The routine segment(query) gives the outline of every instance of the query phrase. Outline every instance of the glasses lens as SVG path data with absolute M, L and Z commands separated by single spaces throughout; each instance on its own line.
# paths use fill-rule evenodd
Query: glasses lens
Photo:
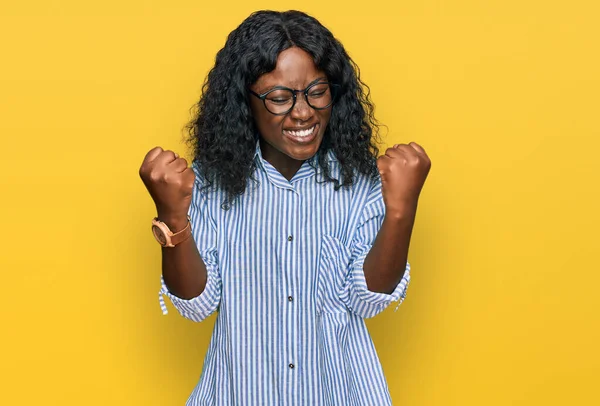
M 333 97 L 332 93 L 331 88 L 328 83 L 317 83 L 309 88 L 307 93 L 308 97 L 308 101 L 311 107 L 318 109 L 322 109 L 328 107 L 332 103 Z
M 280 114 L 285 113 L 291 109 L 293 102 L 293 92 L 286 90 L 278 89 L 269 93 L 265 99 L 265 106 L 271 113 L 276 114 Z

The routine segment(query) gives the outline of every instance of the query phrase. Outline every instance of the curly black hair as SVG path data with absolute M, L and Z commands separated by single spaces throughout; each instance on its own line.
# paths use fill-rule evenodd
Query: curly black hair
M 336 190 L 353 184 L 355 172 L 375 177 L 377 173 L 376 158 L 378 154 L 378 124 L 374 117 L 374 108 L 369 96 L 369 88 L 361 81 L 359 68 L 332 33 L 315 18 L 299 11 L 267 11 L 254 12 L 229 34 L 224 47 L 217 53 L 214 67 L 210 71 L 203 85 L 201 98 L 193 108 L 193 118 L 186 126 L 188 135 L 185 141 L 193 151 L 193 163 L 197 164 L 205 189 L 214 186 L 227 194 L 224 209 L 246 190 L 247 183 L 255 169 L 254 157 L 258 134 L 250 107 L 248 88 L 262 75 L 275 69 L 277 58 L 281 52 L 291 47 L 299 47 L 311 55 L 317 67 L 325 72 L 330 82 L 340 85 L 323 140 L 315 159 L 316 163 L 322 168 L 325 182 L 333 182 Z M 332 178 L 326 157 L 329 149 L 333 151 L 341 166 L 341 179 Z

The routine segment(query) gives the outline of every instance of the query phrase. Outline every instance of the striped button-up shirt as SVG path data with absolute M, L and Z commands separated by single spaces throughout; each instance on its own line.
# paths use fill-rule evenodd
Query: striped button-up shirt
M 207 282 L 204 291 L 197 297 L 185 301 L 170 293 L 163 279 L 159 299 L 164 314 L 168 313 L 162 295 L 168 297 L 182 316 L 198 322 L 219 311 L 199 382 L 189 397 L 187 405 L 259 406 L 278 405 L 378 406 L 392 404 L 381 365 L 364 320 L 380 313 L 393 301 L 403 302 L 410 279 L 410 267 L 408 263 L 402 279 L 391 294 L 371 292 L 367 288 L 362 266 L 382 223 L 385 211 L 380 180 L 358 175 L 353 186 L 335 191 L 332 182 L 323 182 L 321 171 L 313 158 L 305 162 L 289 182 L 263 157 L 258 142 L 255 155 L 257 184 L 250 180 L 245 193 L 227 211 L 221 208 L 223 191 L 203 192 L 197 175 L 189 212 L 194 240 L 207 268 Z M 328 161 L 333 177 L 340 177 L 340 164 L 330 151 Z

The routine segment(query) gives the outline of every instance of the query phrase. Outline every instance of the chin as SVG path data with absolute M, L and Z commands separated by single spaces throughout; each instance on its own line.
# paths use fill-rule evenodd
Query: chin
M 291 158 L 302 161 L 307 160 L 315 156 L 321 145 L 321 140 L 319 139 L 312 143 L 308 144 L 304 146 L 299 146 L 295 145 L 291 146 L 287 149 L 287 155 Z

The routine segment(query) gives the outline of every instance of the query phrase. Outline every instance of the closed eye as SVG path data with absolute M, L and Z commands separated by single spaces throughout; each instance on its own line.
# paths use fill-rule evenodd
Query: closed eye
M 267 99 L 268 101 L 273 103 L 276 104 L 283 104 L 287 103 L 292 99 L 288 98 L 273 98 L 271 99 Z
M 323 91 L 319 92 L 313 92 L 309 93 L 309 97 L 313 97 L 314 98 L 319 97 L 325 94 L 326 92 L 327 91 Z

